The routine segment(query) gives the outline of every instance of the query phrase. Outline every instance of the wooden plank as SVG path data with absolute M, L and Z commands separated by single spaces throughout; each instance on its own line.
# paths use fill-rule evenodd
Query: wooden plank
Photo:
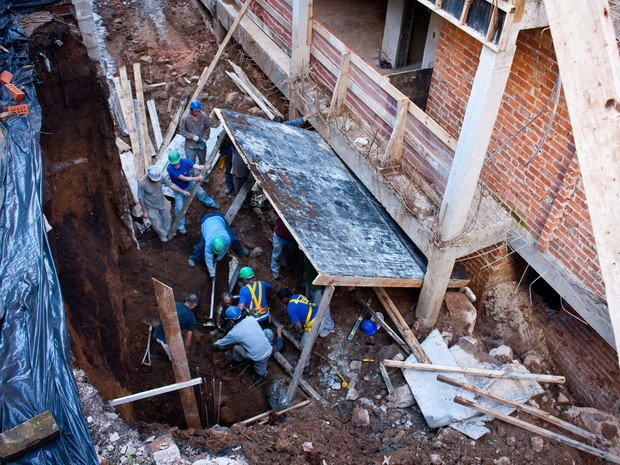
M 155 155 L 155 153 L 151 153 L 149 141 L 148 123 L 146 113 L 146 109 L 143 90 L 143 84 L 141 74 L 141 68 L 140 63 L 134 63 L 133 66 L 134 82 L 136 93 L 136 97 L 138 104 L 138 119 L 140 131 L 139 132 L 141 143 L 142 157 L 145 173 L 147 168 L 151 165 L 151 157 Z
M 161 146 L 158 151 L 156 159 L 159 160 L 161 156 L 162 156 L 174 137 L 178 123 L 182 117 L 185 107 L 187 103 L 187 95 L 184 91 L 174 116 L 170 122 Z M 169 101 L 169 105 L 172 100 L 172 97 Z
M 379 321 L 384 329 L 405 352 L 407 354 L 411 354 L 412 352 L 408 345 L 404 342 L 402 338 L 379 316 L 375 310 L 368 305 L 362 298 L 357 301 L 374 317 L 376 321 Z
M 410 101 L 409 98 L 399 99 L 397 105 L 397 115 L 393 130 L 385 152 L 383 163 L 388 163 L 390 162 L 397 167 L 401 165 L 402 158 L 405 127 L 406 118 Z
M 219 151 L 222 144 L 225 139 L 226 131 L 221 130 L 217 137 L 213 148 L 206 158 L 205 163 L 200 172 L 200 176 L 205 176 L 212 170 L 219 155 Z M 176 233 L 177 228 L 181 220 L 189 208 L 201 183 L 199 182 L 194 182 L 190 195 L 184 199 L 183 207 L 181 209 L 179 213 L 175 218 L 168 234 L 168 240 L 170 240 Z
M 254 93 L 236 74 L 226 71 L 226 73 L 237 86 L 241 90 L 251 97 L 252 99 L 259 107 L 268 117 L 269 119 L 273 119 L 275 115 L 271 110 L 261 99 L 261 98 Z
M 180 382 L 157 388 L 130 395 L 115 399 L 109 402 L 109 405 L 114 406 L 120 405 L 137 401 L 143 399 L 148 398 L 166 393 L 171 392 L 201 384 L 203 380 L 202 378 L 197 378 L 184 382 Z
M 39 448 L 43 445 L 59 437 L 60 433 L 60 429 L 53 416 L 49 411 L 45 411 L 8 430 L 3 431 L 0 435 L 0 460 L 4 463 L 13 461 L 26 454 Z
M 181 331 L 180 328 L 172 288 L 153 278 L 152 278 L 155 289 L 157 304 L 171 358 L 175 378 L 178 383 L 189 381 L 191 380 L 188 363 Z M 187 387 L 179 391 L 182 405 L 186 421 L 188 428 L 201 428 L 201 424 L 193 388 Z
M 129 130 L 135 132 L 135 139 L 137 142 L 137 147 L 133 149 L 133 141 L 132 144 L 133 152 L 135 159 L 136 170 L 139 178 L 146 173 L 146 167 L 142 158 L 142 154 L 145 149 L 140 143 L 139 124 L 136 119 L 136 115 L 132 91 L 131 82 L 128 77 L 126 66 L 122 66 L 119 70 L 119 78 L 121 86 L 123 90 L 123 96 L 129 112 L 130 113 L 129 122 L 126 120 L 128 127 L 131 126 Z M 131 131 L 130 133 L 130 142 L 131 140 Z
M 154 100 L 147 101 L 147 105 L 151 122 L 151 124 L 155 138 L 156 146 L 157 149 L 160 149 L 163 141 L 163 136 L 162 134 L 155 102 Z
M 389 315 L 414 355 L 419 362 L 431 364 L 431 360 L 425 352 L 416 337 L 408 326 L 406 322 L 387 293 L 383 288 L 374 288 L 373 290 L 378 297 L 384 308 Z
M 290 332 L 283 328 L 282 333 L 282 334 L 295 348 L 301 352 L 301 349 L 300 344 L 298 339 L 293 336 Z M 271 313 L 270 314 L 270 320 L 273 325 L 277 326 L 281 325 L 281 324 L 277 318 Z
M 459 19 L 459 24 L 463 25 L 464 24 L 466 23 L 469 12 L 470 9 L 473 2 L 473 0 L 465 0 L 465 2 L 463 6 L 462 12 Z
M 620 217 L 617 213 L 620 200 L 620 168 L 618 148 L 620 144 L 620 59 L 608 0 L 592 0 L 585 2 L 574 0 L 544 0 L 555 51 L 562 78 L 562 86 L 567 105 L 579 160 L 579 164 L 601 271 L 604 280 L 609 314 L 616 344 L 620 344 L 620 236 L 616 233 L 620 227 Z
M 225 220 L 232 224 L 232 222 L 241 208 L 246 198 L 252 187 L 251 179 L 248 179 L 249 182 L 245 182 L 240 189 L 225 215 Z
M 327 118 L 327 122 L 332 118 L 341 114 L 343 106 L 346 101 L 346 96 L 348 88 L 350 60 L 351 51 L 343 51 L 341 57 L 340 66 L 336 83 L 334 89 Z
M 293 2 L 292 9 L 293 13 L 292 22 L 292 30 L 291 35 L 292 39 L 291 56 L 291 67 L 289 76 L 292 78 L 301 73 L 303 70 L 308 68 L 310 59 L 310 49 L 312 26 L 312 0 L 298 0 Z
M 229 60 L 230 65 L 232 66 L 236 74 L 243 83 L 251 90 L 253 94 L 260 98 L 261 101 L 264 102 L 275 116 L 283 117 L 282 113 L 274 106 L 250 80 L 246 74 L 241 67 L 237 66 L 236 64 Z
M 138 178 L 144 174 L 142 164 L 142 159 L 140 153 L 140 145 L 136 127 L 135 116 L 133 109 L 133 102 L 127 99 L 127 95 L 119 77 L 113 77 L 114 84 L 127 129 L 129 136 L 132 149 L 136 164 L 136 170 Z
M 116 137 L 116 144 L 119 149 L 119 150 L 121 153 L 131 151 L 131 146 L 126 143 L 121 139 L 118 137 Z
M 403 93 L 390 84 L 389 80 L 380 74 L 360 57 L 354 53 L 351 53 L 351 62 L 357 67 L 370 79 L 384 91 L 397 101 L 406 97 Z M 411 115 L 425 126 L 441 141 L 454 151 L 457 140 L 453 137 L 426 113 L 411 102 L 408 110 Z M 319 22 L 313 21 L 313 30 L 326 40 L 341 53 L 350 50 L 324 27 Z M 316 49 L 313 48 L 313 54 Z
M 272 410 L 263 413 L 250 418 L 239 423 L 239 424 L 243 425 L 247 425 L 263 419 L 268 417 L 273 414 L 280 416 L 291 411 L 305 406 L 310 404 L 310 400 L 306 400 L 287 408 L 280 411 Z
M 325 407 L 329 405 L 327 401 L 308 383 L 302 379 L 298 382 L 303 391 L 311 397 L 319 404 Z M 293 377 L 295 372 L 294 368 L 292 366 L 285 358 L 282 354 L 278 352 L 274 352 L 273 355 L 274 359 L 278 362 L 289 376 Z
M 393 393 L 394 389 L 393 385 L 390 379 L 384 364 L 380 362 L 379 365 L 379 369 L 389 394 Z
M 319 285 L 333 285 L 339 287 L 381 287 L 396 288 L 400 287 L 409 288 L 419 288 L 423 286 L 424 280 L 420 279 L 391 278 L 371 277 L 338 276 L 322 273 L 319 274 L 313 283 Z M 451 277 L 447 286 L 450 288 L 460 288 L 469 284 L 470 279 Z
M 324 291 L 317 313 L 315 317 L 315 321 L 308 336 L 308 339 L 301 353 L 290 385 L 287 392 L 287 398 L 289 403 L 291 403 L 295 395 L 305 366 L 311 354 L 315 342 L 319 334 L 319 329 L 328 308 L 335 289 L 333 286 L 327 286 Z
M 599 457 L 620 465 L 620 457 L 596 448 L 579 442 L 562 435 L 558 434 L 524 421 L 509 416 L 489 408 L 484 407 L 472 401 L 456 396 L 454 402 L 473 409 L 477 411 L 536 434 L 572 447 L 590 454 Z
M 268 3 L 263 0 L 256 0 L 256 2 L 286 30 L 290 32 L 292 29 L 292 25 L 290 21 L 285 18 Z
M 412 369 L 422 371 L 448 373 L 458 373 L 471 376 L 475 376 L 504 379 L 530 380 L 545 383 L 553 383 L 564 384 L 566 380 L 563 376 L 550 375 L 509 371 L 505 370 L 493 370 L 473 368 L 467 368 L 455 366 L 449 366 L 390 360 L 384 360 L 384 365 L 404 369 Z
M 610 441 L 591 432 L 551 415 L 543 410 L 509 399 L 504 398 L 479 388 L 463 383 L 444 375 L 439 374 L 436 380 L 473 393 L 477 395 L 511 407 L 541 419 L 575 434 L 587 439 L 598 441 L 607 446 L 611 445 Z

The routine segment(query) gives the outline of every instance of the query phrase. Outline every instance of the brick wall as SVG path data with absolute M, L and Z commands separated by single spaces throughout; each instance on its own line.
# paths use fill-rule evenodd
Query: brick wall
M 579 177 L 571 126 L 564 97 L 560 91 L 553 123 L 549 125 L 556 101 L 554 91 L 558 70 L 549 29 L 537 29 L 523 32 L 519 35 L 514 61 L 491 139 L 487 156 L 480 180 L 505 203 L 515 219 L 536 239 L 543 238 L 539 248 L 555 257 L 568 272 L 579 280 L 591 292 L 604 299 L 605 292 L 596 252 L 583 186 Z M 475 40 L 446 21 L 442 28 L 427 108 L 427 112 L 452 134 L 457 135 L 460 129 L 476 69 L 481 46 Z M 542 141 L 541 151 L 535 153 Z M 575 166 L 571 173 L 571 161 Z
M 611 412 L 620 410 L 620 370 L 618 364 L 618 355 L 592 328 L 563 310 L 555 315 L 548 315 L 541 307 L 538 314 L 547 340 L 547 345 L 558 371 L 567 377 L 567 385 L 573 395 L 586 406 L 590 406 Z M 567 308 L 571 313 L 576 314 L 573 309 Z

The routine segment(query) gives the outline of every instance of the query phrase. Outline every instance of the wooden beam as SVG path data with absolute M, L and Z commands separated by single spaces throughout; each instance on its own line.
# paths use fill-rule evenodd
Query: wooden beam
M 430 359 L 411 330 L 391 299 L 384 288 L 372 288 L 378 297 L 383 306 L 402 335 L 414 355 L 419 362 L 431 364 L 431 360 Z
M 536 434 L 572 447 L 590 454 L 599 457 L 620 465 L 620 457 L 574 440 L 559 434 L 504 414 L 489 408 L 484 407 L 472 401 L 457 396 L 454 400 L 455 403 L 471 408 L 477 411 Z
M 141 67 L 140 63 L 134 63 L 133 66 L 134 82 L 136 93 L 136 97 L 138 104 L 138 116 L 143 164 L 145 172 L 147 168 L 151 165 L 153 154 L 150 153 L 150 141 L 148 129 L 148 123 L 146 113 L 146 107 L 144 98 L 142 77 L 141 76 Z
M 213 148 L 206 158 L 205 163 L 200 173 L 201 176 L 204 176 L 211 171 L 219 154 L 219 150 L 226 136 L 226 131 L 222 129 L 218 135 Z M 189 208 L 201 183 L 199 182 L 195 182 L 189 196 L 184 199 L 183 207 L 175 218 L 168 235 L 168 241 L 175 235 L 178 226 L 181 220 Z
M 389 394 L 391 394 L 394 390 L 393 385 L 390 379 L 384 364 L 380 362 L 379 367 L 380 373 L 383 379 Z
M 131 146 L 126 143 L 121 139 L 118 137 L 116 137 L 116 144 L 118 148 L 121 153 L 131 151 Z
M 404 342 L 402 338 L 379 316 L 375 310 L 366 303 L 362 298 L 357 301 L 373 316 L 376 321 L 381 323 L 381 325 L 385 330 L 400 347 L 404 350 L 406 354 L 411 354 L 412 352 L 408 345 Z
M 310 404 L 310 400 L 306 400 L 287 408 L 280 411 L 277 411 L 273 409 L 245 420 L 239 423 L 240 424 L 245 426 L 268 417 L 275 413 L 276 416 L 280 416 L 291 411 L 305 406 Z
M 181 331 L 180 328 L 172 288 L 153 278 L 152 278 L 155 289 L 157 304 L 171 358 L 172 365 L 177 383 L 187 382 L 191 380 L 188 363 Z M 182 405 L 186 421 L 188 428 L 201 428 L 201 423 L 193 388 L 187 387 L 179 391 Z
M 295 395 L 305 366 L 311 354 L 315 342 L 319 334 L 319 329 L 328 308 L 335 289 L 331 285 L 326 287 L 319 306 L 316 316 L 306 343 L 299 358 L 292 380 L 287 392 L 287 399 L 289 403 L 291 403 Z
M 292 33 L 291 62 L 290 77 L 296 76 L 309 66 L 310 56 L 310 49 L 312 25 L 312 10 L 313 0 L 295 0 L 292 6 Z
M 301 352 L 301 348 L 299 342 L 299 340 L 293 336 L 290 332 L 283 328 L 282 332 L 283 336 L 298 350 Z M 270 319 L 272 324 L 276 326 L 281 325 L 280 321 L 272 314 L 270 312 Z
M 0 461 L 3 463 L 11 462 L 26 454 L 39 448 L 43 445 L 59 437 L 60 433 L 60 429 L 53 416 L 48 410 L 43 412 L 10 429 L 3 431 L 0 435 Z
M 544 0 L 555 51 L 562 78 L 562 85 L 567 105 L 579 160 L 579 164 L 601 271 L 604 280 L 608 307 L 616 344 L 620 345 L 620 238 L 617 233 L 620 228 L 620 217 L 617 213 L 620 202 L 620 153 L 620 59 L 608 0 L 592 0 L 585 2 L 577 0 Z
M 229 60 L 230 65 L 232 66 L 236 74 L 239 78 L 253 93 L 255 95 L 260 98 L 263 103 L 268 106 L 272 113 L 276 116 L 284 117 L 282 114 L 269 100 L 251 81 L 247 75 L 242 68 L 236 65 L 236 64 Z
M 420 371 L 448 373 L 457 373 L 470 376 L 476 376 L 494 378 L 520 380 L 527 380 L 545 383 L 551 383 L 564 384 L 566 380 L 564 376 L 549 375 L 533 373 L 502 370 L 493 370 L 440 365 L 401 361 L 396 361 L 388 359 L 383 361 L 386 366 L 404 369 L 412 369 Z
M 327 117 L 327 121 L 330 121 L 333 117 L 341 114 L 344 105 L 346 101 L 346 96 L 348 88 L 351 51 L 345 51 L 341 53 L 341 58 L 339 70 L 337 75 L 337 79 L 330 104 L 329 112 Z
M 308 383 L 304 380 L 300 378 L 299 385 L 303 391 L 313 398 L 316 402 L 324 407 L 329 405 L 327 401 Z M 274 352 L 273 355 L 274 359 L 278 362 L 289 376 L 293 377 L 295 373 L 295 369 L 285 358 L 282 354 L 278 352 Z
M 541 419 L 575 434 L 587 439 L 598 441 L 607 446 L 611 445 L 610 441 L 597 435 L 549 414 L 543 410 L 509 399 L 504 398 L 484 390 L 456 380 L 445 375 L 439 374 L 436 380 L 473 393 L 477 395 L 511 407 Z
M 395 167 L 401 166 L 406 118 L 408 113 L 408 109 L 410 101 L 409 98 L 399 99 L 397 105 L 397 114 L 392 133 L 386 149 L 383 161 L 384 164 L 391 162 Z
M 446 292 L 450 282 L 450 277 L 454 269 L 457 257 L 458 251 L 453 248 L 442 250 L 435 248 L 428 258 L 427 270 L 415 311 L 417 320 L 426 328 L 432 328 L 438 320 L 440 312 Z
M 246 93 L 259 107 L 267 116 L 269 119 L 273 119 L 275 115 L 259 96 L 255 94 L 253 90 L 248 87 L 236 74 L 226 71 L 226 73 L 242 92 Z
M 336 276 L 319 273 L 313 284 L 322 285 L 332 285 L 342 287 L 352 286 L 355 287 L 401 287 L 412 288 L 421 287 L 423 283 L 422 279 L 389 278 L 375 277 Z
M 159 160 L 162 156 L 170 144 L 175 135 L 176 130 L 178 123 L 182 116 L 187 102 L 187 94 L 184 92 L 182 95 L 181 99 L 174 116 L 171 120 L 167 129 L 166 134 L 158 151 L 156 159 Z M 172 96 L 168 103 L 171 104 Z
M 157 388 L 130 395 L 115 399 L 109 402 L 109 405 L 114 406 L 120 405 L 137 401 L 143 399 L 148 398 L 166 393 L 171 392 L 201 384 L 203 380 L 202 378 L 197 378 L 184 382 L 180 382 Z
M 159 150 L 161 147 L 163 140 L 163 136 L 162 134 L 155 102 L 154 100 L 147 101 L 147 105 L 151 122 L 151 124 L 155 138 L 156 148 Z
M 124 87 L 129 85 L 129 82 L 122 83 L 120 77 L 113 77 L 113 81 L 125 122 L 129 136 L 133 154 L 135 159 L 136 169 L 138 180 L 144 173 L 143 162 L 141 156 L 139 138 L 137 133 L 135 117 L 132 99 L 128 97 Z M 123 73 L 126 77 L 126 71 Z
M 232 222 L 241 208 L 246 198 L 252 187 L 252 182 L 251 177 L 243 184 L 229 208 L 225 215 L 225 219 L 228 223 L 232 223 Z M 225 134 L 227 132 L 221 131 Z

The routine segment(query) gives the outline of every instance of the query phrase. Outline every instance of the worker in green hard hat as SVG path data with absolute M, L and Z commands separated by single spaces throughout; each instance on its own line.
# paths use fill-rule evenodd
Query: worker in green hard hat
M 273 290 L 272 284 L 256 279 L 254 271 L 251 267 L 246 266 L 241 269 L 238 277 L 243 281 L 244 285 L 240 290 L 238 307 L 242 310 L 244 310 L 250 315 L 255 317 L 259 323 L 267 323 L 269 320 L 269 307 L 267 298 L 267 294 Z
M 221 213 L 211 213 L 203 216 L 202 221 L 200 238 L 199 242 L 192 253 L 188 261 L 189 267 L 194 267 L 195 263 L 199 261 L 201 256 L 204 256 L 211 280 L 215 280 L 215 259 L 221 260 L 229 249 L 232 243 L 235 252 L 240 256 L 245 256 L 249 254 L 248 250 L 244 248 L 229 224 Z

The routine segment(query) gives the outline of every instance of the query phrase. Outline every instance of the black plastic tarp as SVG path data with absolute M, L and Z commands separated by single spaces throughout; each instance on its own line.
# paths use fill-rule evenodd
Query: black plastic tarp
M 32 11 L 48 5 L 54 4 L 60 2 L 60 0 L 12 0 L 8 1 L 0 1 L 0 12 L 4 12 L 6 10 L 10 10 L 22 12 Z
M 11 116 L 6 123 L 0 123 L 0 312 L 0 358 L 0 430 L 5 431 L 47 410 L 51 412 L 60 428 L 60 437 L 12 462 L 16 464 L 56 464 L 60 465 L 97 464 L 98 460 L 79 405 L 79 398 L 69 361 L 69 344 L 63 304 L 59 282 L 46 234 L 42 206 L 42 164 L 39 134 L 41 123 L 41 110 L 37 100 L 34 86 L 36 77 L 27 61 L 26 36 L 6 15 L 0 18 L 0 43 L 12 53 L 0 53 L 0 70 L 8 70 L 14 74 L 13 83 L 25 92 L 29 112 L 28 116 Z M 1 92 L 2 106 L 14 104 L 3 86 Z

